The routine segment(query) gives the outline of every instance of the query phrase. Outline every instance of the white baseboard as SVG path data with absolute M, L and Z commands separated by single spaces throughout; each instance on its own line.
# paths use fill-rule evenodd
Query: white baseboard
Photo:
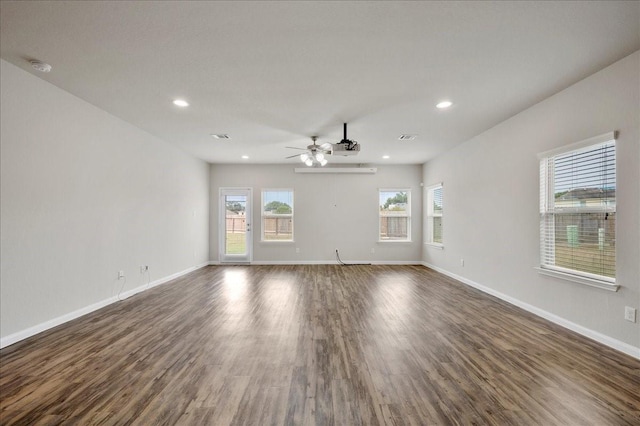
M 109 298 L 58 317 L 9 335 L 0 339 L 0 349 L 11 345 L 25 339 L 42 332 L 92 312 L 118 301 L 117 297 L 114 296 Z
M 175 279 L 201 268 L 209 265 L 209 262 L 205 262 L 207 263 L 200 264 L 184 270 L 162 278 L 151 282 L 150 283 L 124 292 L 120 294 L 119 300 L 123 300 L 132 296 L 136 294 L 157 286 L 161 285 Z
M 208 262 L 173 274 L 151 282 L 147 285 L 141 286 L 131 290 L 121 293 L 119 298 L 114 296 L 79 309 L 12 334 L 4 337 L 0 338 L 0 349 L 6 347 L 42 332 L 80 317 L 117 302 L 125 299 L 133 295 L 165 283 L 208 265 Z
M 567 320 L 561 317 L 502 293 L 471 280 L 425 262 L 421 262 L 422 265 L 448 276 L 465 284 L 498 298 L 547 320 L 605 345 L 640 360 L 640 348 L 636 347 L 580 325 Z
M 334 261 L 318 260 L 320 261 L 303 261 L 297 260 L 283 261 L 255 260 L 251 262 L 251 265 L 311 265 L 334 264 L 338 263 Z
M 300 261 L 302 260 L 276 261 L 252 261 L 250 265 L 338 265 L 339 263 L 334 260 Z M 422 265 L 422 261 L 404 261 L 406 260 L 398 261 L 393 260 L 387 261 L 351 260 L 344 260 L 343 262 L 348 265 L 351 264 L 356 264 L 387 265 Z M 219 265 L 219 262 L 214 263 L 210 262 L 209 265 Z

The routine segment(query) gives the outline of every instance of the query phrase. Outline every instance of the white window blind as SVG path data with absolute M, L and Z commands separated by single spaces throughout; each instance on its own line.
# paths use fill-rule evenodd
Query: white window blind
M 614 133 L 594 138 L 561 151 L 541 156 L 540 167 L 540 216 L 541 268 L 611 283 L 615 283 L 616 259 L 615 255 L 616 229 L 616 153 Z
M 426 242 L 433 245 L 442 246 L 443 244 L 443 215 L 444 211 L 443 206 L 443 185 L 440 183 L 427 188 L 426 206 L 427 218 L 427 228 L 426 226 L 427 237 Z

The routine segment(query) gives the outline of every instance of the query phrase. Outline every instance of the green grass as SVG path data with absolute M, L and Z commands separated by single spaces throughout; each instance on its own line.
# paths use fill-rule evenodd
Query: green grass
M 267 233 L 264 237 L 265 242 L 266 241 L 281 241 L 292 240 L 292 234 L 290 233 L 282 233 L 278 234 L 272 233 Z
M 602 251 L 597 244 L 581 244 L 575 247 L 571 247 L 565 242 L 557 242 L 555 248 L 555 263 L 558 266 L 609 277 L 615 277 L 615 248 L 606 245 Z
M 226 237 L 226 254 L 246 254 L 246 242 L 245 233 L 231 233 L 227 232 Z

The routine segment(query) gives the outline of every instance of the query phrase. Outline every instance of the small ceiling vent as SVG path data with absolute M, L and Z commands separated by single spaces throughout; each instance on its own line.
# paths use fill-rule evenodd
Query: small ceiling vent
M 230 139 L 230 136 L 227 134 L 211 134 L 211 136 L 215 139 Z
M 417 135 L 415 134 L 401 134 L 398 139 L 399 140 L 413 140 L 417 138 Z

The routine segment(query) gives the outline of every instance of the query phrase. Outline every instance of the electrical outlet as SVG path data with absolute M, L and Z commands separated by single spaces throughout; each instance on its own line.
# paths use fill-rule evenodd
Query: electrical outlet
M 636 321 L 636 309 L 628 306 L 625 307 L 625 312 L 624 314 L 625 320 L 635 323 Z
M 125 277 L 124 272 L 125 271 L 118 271 L 118 279 L 123 279 Z
M 149 267 L 148 265 L 143 265 L 145 266 L 140 266 L 140 273 L 144 273 L 148 271 Z

